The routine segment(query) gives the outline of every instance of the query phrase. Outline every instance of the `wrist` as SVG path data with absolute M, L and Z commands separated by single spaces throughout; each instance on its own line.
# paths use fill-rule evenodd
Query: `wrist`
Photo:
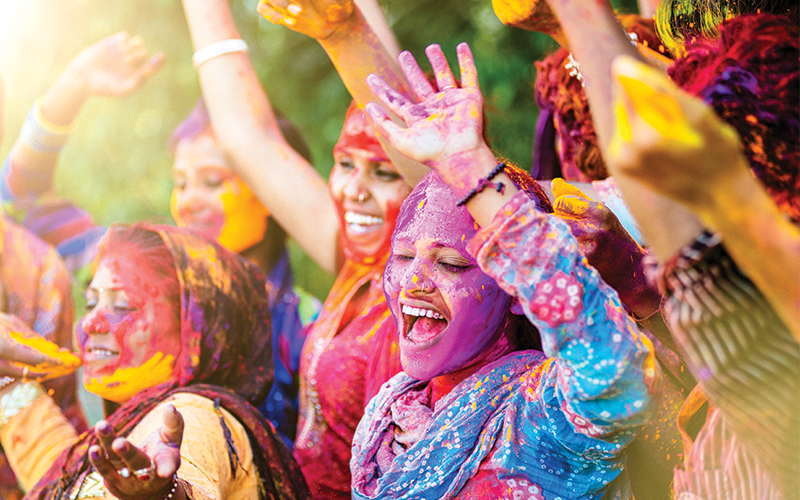
M 462 199 L 478 186 L 481 180 L 487 178 L 497 166 L 498 162 L 493 152 L 484 144 L 483 144 L 477 148 L 448 155 L 444 160 L 430 163 L 430 167 L 438 172 L 442 178 L 452 189 L 458 199 Z
M 46 396 L 45 392 L 40 384 L 36 382 L 21 381 L 17 380 L 4 387 L 0 392 L 0 429 L 17 414 L 32 404 L 41 397 Z

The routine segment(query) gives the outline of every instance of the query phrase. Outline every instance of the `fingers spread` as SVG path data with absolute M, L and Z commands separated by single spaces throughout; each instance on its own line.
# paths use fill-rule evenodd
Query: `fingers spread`
M 479 91 L 479 86 L 477 70 L 475 66 L 474 59 L 469 46 L 466 42 L 462 42 L 457 47 L 457 53 L 461 74 L 461 82 L 462 88 L 471 88 Z
M 94 445 L 89 448 L 89 458 L 96 471 L 108 480 L 117 477 L 117 470 L 111 462 L 106 456 L 103 450 L 100 446 Z
M 434 72 L 438 88 L 440 91 L 447 88 L 453 88 L 457 87 L 456 81 L 448 64 L 444 54 L 441 48 L 438 44 L 432 44 L 427 47 L 425 51 Z
M 164 443 L 172 447 L 179 448 L 182 442 L 184 427 L 184 423 L 182 415 L 178 412 L 174 406 L 170 404 L 165 407 L 162 415 L 163 425 L 161 428 L 161 438 Z
M 404 51 L 398 56 L 398 61 L 405 76 L 414 94 L 420 102 L 425 100 L 435 93 L 434 89 L 424 73 L 419 66 L 413 55 L 408 51 Z
M 403 117 L 402 109 L 410 103 L 407 98 L 392 88 L 376 75 L 372 74 L 367 77 L 367 83 L 372 91 L 386 106 L 390 110 L 399 116 Z

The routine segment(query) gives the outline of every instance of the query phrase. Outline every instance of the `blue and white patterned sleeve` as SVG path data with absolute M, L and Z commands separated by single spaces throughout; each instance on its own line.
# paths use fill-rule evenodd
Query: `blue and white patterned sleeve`
M 589 437 L 614 442 L 613 446 L 597 448 L 601 456 L 614 455 L 635 436 L 635 428 L 649 420 L 660 375 L 650 342 L 623 309 L 616 292 L 601 279 L 598 272 L 587 263 L 566 223 L 556 217 L 542 213 L 525 194 L 519 193 L 503 207 L 490 226 L 481 229 L 469 245 L 483 271 L 495 279 L 505 291 L 519 300 L 528 318 L 539 331 L 544 352 L 556 361 L 549 366 L 535 390 L 543 392 L 530 400 L 542 405 L 545 413 L 563 412 L 573 429 L 554 429 L 557 439 L 567 442 L 574 440 L 574 431 Z

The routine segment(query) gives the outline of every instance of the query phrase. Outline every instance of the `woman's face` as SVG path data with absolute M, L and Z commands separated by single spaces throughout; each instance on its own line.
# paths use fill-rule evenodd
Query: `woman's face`
M 336 206 L 341 226 L 345 249 L 348 258 L 368 262 L 378 258 L 389 249 L 391 234 L 394 229 L 396 218 L 400 205 L 411 189 L 405 182 L 382 148 L 363 112 L 352 106 L 348 112 L 340 138 L 334 149 L 335 164 L 329 178 L 329 192 Z
M 262 240 L 266 230 L 266 220 L 269 213 L 252 192 L 230 168 L 225 154 L 218 146 L 212 133 L 207 130 L 190 139 L 182 140 L 177 144 L 173 169 L 174 186 L 171 202 L 172 215 L 179 227 L 187 227 L 207 238 L 217 241 L 223 246 L 234 252 L 241 252 Z
M 173 375 L 176 360 L 181 350 L 180 322 L 177 310 L 178 291 L 167 289 L 148 265 L 146 259 L 130 251 L 121 250 L 102 259 L 91 283 L 86 291 L 87 313 L 78 323 L 77 333 L 84 364 L 83 380 L 87 390 L 111 401 L 123 403 L 142 390 L 170 380 Z
M 401 361 L 405 372 L 416 379 L 427 380 L 479 363 L 483 354 L 500 339 L 511 300 L 490 277 L 483 273 L 466 249 L 467 244 L 476 231 L 475 224 L 465 208 L 456 208 L 453 192 L 440 186 L 429 186 L 424 201 L 409 200 L 398 220 L 397 229 L 392 241 L 392 252 L 384 272 L 384 290 L 400 334 Z

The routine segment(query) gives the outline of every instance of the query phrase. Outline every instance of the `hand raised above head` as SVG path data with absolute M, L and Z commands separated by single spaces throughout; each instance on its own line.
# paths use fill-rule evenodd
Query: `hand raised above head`
M 370 74 L 367 81 L 372 90 L 386 107 L 406 122 L 407 128 L 403 128 L 391 121 L 385 108 L 375 103 L 368 104 L 364 109 L 372 118 L 376 131 L 385 138 L 401 153 L 438 171 L 448 184 L 463 184 L 471 162 L 459 161 L 488 148 L 483 137 L 483 100 L 479 87 L 477 71 L 468 44 L 462 43 L 457 47 L 458 58 L 461 71 L 461 86 L 457 83 L 438 44 L 430 46 L 425 50 L 435 75 L 436 89 L 428 80 L 412 55 L 408 52 L 400 53 L 399 62 L 412 90 L 420 103 L 414 103 L 389 86 L 379 77 Z
M 546 0 L 492 0 L 493 10 L 502 23 L 506 25 L 531 31 L 535 31 L 549 35 L 559 40 L 563 36 L 560 24 L 550 8 Z
M 325 39 L 352 17 L 355 7 L 353 0 L 260 0 L 257 8 L 260 15 L 273 23 L 286 26 L 293 30 L 307 35 L 316 39 Z
M 65 375 L 74 372 L 81 364 L 81 360 L 75 355 L 38 335 L 21 320 L 15 316 L 6 314 L 0 314 L 0 375 L 22 379 L 41 381 Z
M 161 68 L 165 59 L 163 52 L 151 55 L 140 37 L 121 32 L 104 39 L 88 47 L 79 53 L 71 62 L 68 69 L 83 85 L 85 90 L 89 95 L 122 97 L 136 90 L 153 74 Z
M 104 420 L 95 425 L 94 432 L 101 444 L 89 447 L 89 458 L 98 473 L 103 477 L 105 485 L 109 492 L 123 500 L 149 498 L 165 498 L 175 485 L 174 477 L 181 464 L 180 450 L 184 427 L 183 417 L 171 404 L 164 407 L 162 416 L 163 422 L 161 427 L 147 436 L 138 448 L 123 437 L 117 437 L 112 427 Z M 173 498 L 179 497 L 173 493 Z
M 679 88 L 662 72 L 630 57 L 622 56 L 615 58 L 613 69 L 615 88 L 614 106 L 616 122 L 607 160 L 613 175 L 635 178 L 656 192 L 694 208 L 707 204 L 714 193 L 724 194 L 739 176 L 750 176 L 749 165 L 741 150 L 739 135 L 734 128 L 721 120 L 710 106 Z

